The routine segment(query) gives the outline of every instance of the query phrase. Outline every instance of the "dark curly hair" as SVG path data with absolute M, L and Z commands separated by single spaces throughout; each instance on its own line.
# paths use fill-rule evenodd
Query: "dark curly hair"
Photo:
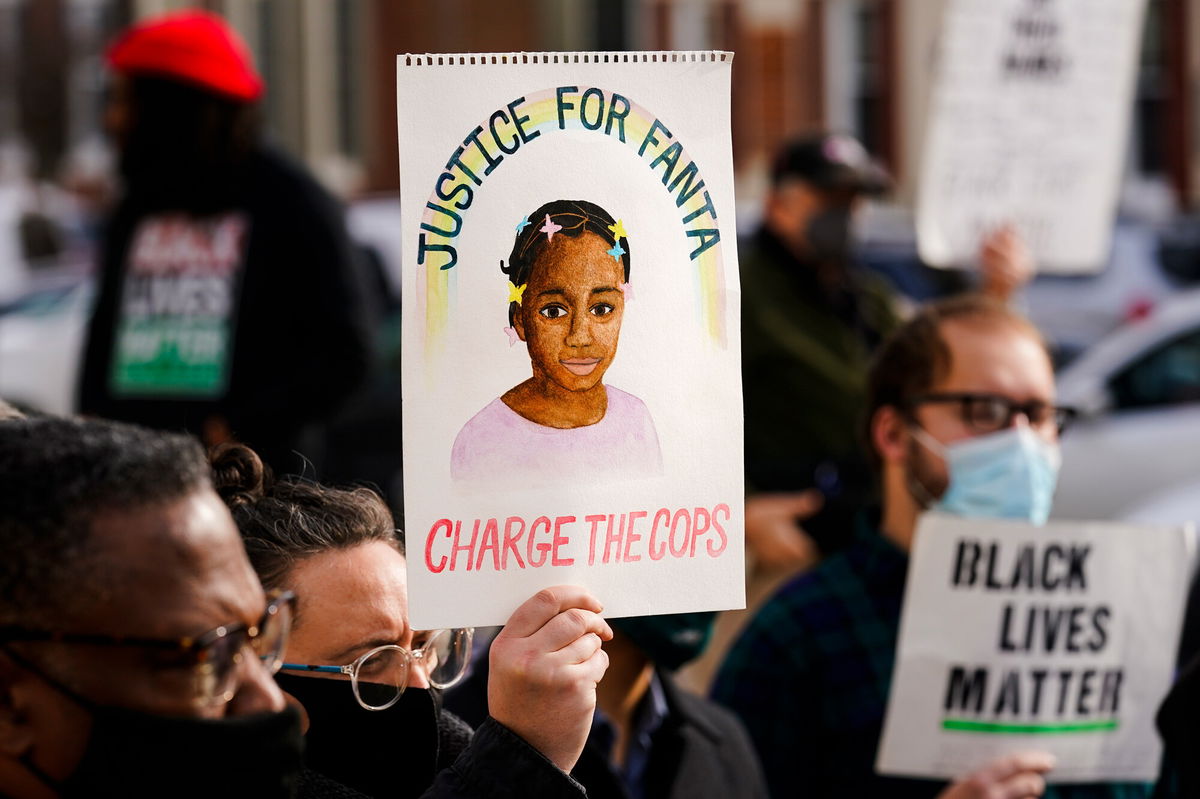
M 270 470 L 256 453 L 244 444 L 222 444 L 210 453 L 213 484 L 233 515 L 251 562 L 265 589 L 285 588 L 291 571 L 302 560 L 326 551 L 345 550 L 370 541 L 383 541 L 403 553 L 403 542 L 390 511 L 378 494 L 366 487 L 342 489 L 324 486 L 312 481 L 294 477 L 275 480 Z
M 598 235 L 611 246 L 619 244 L 610 227 L 617 222 L 606 210 L 595 204 L 587 201 L 556 200 L 542 205 L 527 217 L 531 222 L 518 233 L 507 263 L 501 261 L 501 270 L 515 287 L 528 283 L 535 262 L 551 240 L 539 230 L 547 215 L 556 224 L 563 227 L 554 234 L 577 238 L 587 231 Z M 630 261 L 629 244 L 627 238 L 620 244 L 625 251 L 621 257 L 625 283 L 630 279 Z M 511 302 L 509 308 L 509 325 L 513 324 L 519 303 Z

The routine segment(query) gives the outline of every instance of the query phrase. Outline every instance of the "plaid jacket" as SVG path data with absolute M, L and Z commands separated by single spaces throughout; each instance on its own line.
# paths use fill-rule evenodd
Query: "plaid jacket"
M 735 711 L 745 723 L 759 752 L 774 799 L 836 797 L 934 798 L 945 783 L 878 776 L 873 772 L 893 669 L 908 557 L 880 534 L 870 516 L 860 515 L 852 544 L 811 571 L 786 584 L 758 613 L 728 655 L 713 687 L 713 698 Z M 1054 785 L 1044 795 L 1050 799 L 1143 799 L 1151 794 L 1147 785 Z

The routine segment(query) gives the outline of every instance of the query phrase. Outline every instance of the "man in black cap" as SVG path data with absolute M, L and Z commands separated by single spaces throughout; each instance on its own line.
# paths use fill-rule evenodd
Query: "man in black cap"
M 882 279 L 853 268 L 850 254 L 852 216 L 865 197 L 883 193 L 891 184 L 885 171 L 870 158 L 860 143 L 849 136 L 832 134 L 796 140 L 784 147 L 773 166 L 762 226 L 739 252 L 743 297 L 742 329 L 746 475 L 749 490 L 758 492 L 747 504 L 747 531 L 752 549 L 766 565 L 799 565 L 816 554 L 800 535 L 793 535 L 794 519 L 816 508 L 812 496 L 794 493 L 814 486 L 826 495 L 860 491 L 864 469 L 855 435 L 863 402 L 869 353 L 899 322 L 891 291 Z
M 894 293 L 884 279 L 855 267 L 850 247 L 853 216 L 866 198 L 883 194 L 891 186 L 887 173 L 852 136 L 825 133 L 793 141 L 783 148 L 774 164 L 761 228 L 740 249 L 746 476 L 749 496 L 746 513 L 748 542 L 761 567 L 790 569 L 810 564 L 819 554 L 840 546 L 836 535 L 825 536 L 822 531 L 849 529 L 836 518 L 841 507 L 857 507 L 870 499 L 872 481 L 857 436 L 864 405 L 868 359 L 879 343 L 899 322 Z M 1032 264 L 1020 240 L 1011 229 L 1003 228 L 984 237 L 980 254 L 981 290 L 1003 301 L 1032 275 Z M 825 509 L 800 532 L 796 519 L 812 514 L 822 503 L 811 487 L 824 497 Z

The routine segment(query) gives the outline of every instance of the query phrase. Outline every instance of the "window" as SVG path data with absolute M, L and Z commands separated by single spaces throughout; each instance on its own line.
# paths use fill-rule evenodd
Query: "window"
M 1200 402 L 1200 330 L 1193 330 L 1165 343 L 1128 367 L 1109 381 L 1116 410 L 1130 410 Z
M 897 11 L 893 0 L 840 0 L 823 4 L 823 70 L 824 122 L 829 129 L 847 132 L 857 137 L 872 155 L 891 165 L 896 162 L 892 93 L 896 90 L 892 84 L 894 67 Z
M 1166 12 L 1164 0 L 1150 0 L 1147 6 L 1137 77 L 1133 129 L 1134 166 L 1141 174 L 1161 174 L 1168 171 L 1164 156 L 1164 143 L 1167 139 L 1165 128 L 1171 96 L 1167 53 L 1165 21 Z

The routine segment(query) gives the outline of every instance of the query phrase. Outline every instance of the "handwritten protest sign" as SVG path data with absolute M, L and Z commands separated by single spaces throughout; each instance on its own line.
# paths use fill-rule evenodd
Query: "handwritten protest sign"
M 1190 571 L 1192 536 L 1186 528 L 1098 523 L 1052 523 L 1041 528 L 1017 522 L 969 520 L 929 515 L 918 530 L 908 577 L 897 658 L 878 766 L 880 773 L 949 778 L 960 776 L 1007 752 L 1034 749 L 1051 751 L 1059 760 L 1048 781 L 1152 780 L 1157 773 L 1161 749 L 1152 718 L 1170 683 Z
M 730 136 L 730 53 L 574 53 L 399 56 L 398 102 L 402 197 L 405 510 L 411 622 L 418 628 L 499 624 L 539 587 L 568 582 L 587 586 L 614 616 L 741 607 L 744 603 L 739 315 Z
M 920 255 L 928 263 L 939 266 L 969 266 L 976 260 L 981 236 L 998 225 L 1013 223 L 1029 245 L 1040 271 L 1063 273 L 1097 272 L 1106 262 L 1131 110 L 1144 0 L 951 0 L 947 6 L 924 146 L 917 202 L 917 230 Z

